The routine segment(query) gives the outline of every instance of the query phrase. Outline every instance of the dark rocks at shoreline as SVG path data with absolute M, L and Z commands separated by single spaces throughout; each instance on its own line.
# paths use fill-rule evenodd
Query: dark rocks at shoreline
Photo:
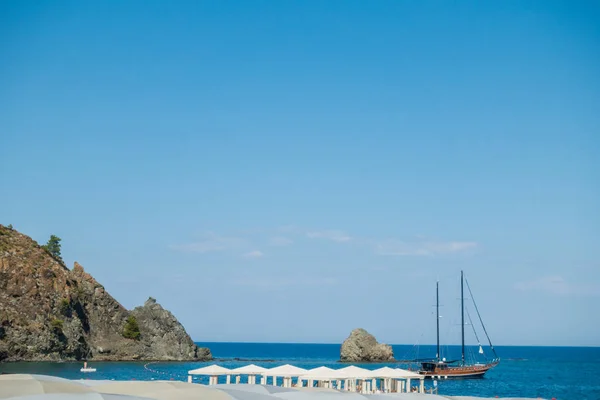
M 59 260 L 55 259 L 32 239 L 12 229 L 0 225 L 0 361 L 56 361 L 89 360 L 124 361 L 134 360 L 147 361 L 204 361 L 213 359 L 209 349 L 197 347 L 182 326 L 172 314 L 151 298 L 142 306 L 130 311 L 126 309 L 117 301 L 77 262 L 71 271 Z M 128 339 L 124 333 L 128 324 L 132 324 L 131 317 L 135 318 L 135 334 Z
M 378 343 L 375 337 L 362 328 L 358 328 L 353 330 L 350 335 L 342 344 L 340 354 L 340 362 L 395 362 L 394 355 L 390 345 Z

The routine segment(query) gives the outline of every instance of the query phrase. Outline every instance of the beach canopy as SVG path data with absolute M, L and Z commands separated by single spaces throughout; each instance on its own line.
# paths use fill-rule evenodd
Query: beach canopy
M 89 387 L 76 381 L 50 376 L 41 375 L 19 374 L 7 374 L 5 375 L 0 375 L 0 399 L 20 399 L 27 400 L 31 399 L 48 400 L 63 400 L 67 399 L 78 400 L 148 400 L 147 398 L 127 396 L 120 394 L 108 394 L 98 393 Z
M 273 398 L 261 393 L 245 393 L 239 390 L 235 391 L 221 390 L 214 387 L 177 381 L 114 381 L 113 383 L 100 386 L 93 386 L 94 390 L 104 393 L 120 393 L 139 396 L 146 398 L 158 400 L 196 400 L 200 399 L 205 400 L 274 400 Z M 227 386 L 239 388 L 243 386 L 247 386 L 251 387 L 255 385 L 229 385 Z
M 261 374 L 266 371 L 267 371 L 267 368 L 265 368 L 252 364 L 237 368 L 231 370 L 231 374 L 234 375 L 241 374 L 246 375 L 256 375 Z
M 423 376 L 419 374 L 414 372 L 396 368 L 384 367 L 372 371 L 373 377 L 382 378 L 408 379 L 417 378 L 422 378 Z
M 376 374 L 377 378 L 394 378 L 398 377 L 398 371 L 392 368 L 388 367 L 383 367 L 372 371 L 375 376 Z
M 394 370 L 398 371 L 399 374 L 401 374 L 400 378 L 415 378 L 419 379 L 423 378 L 423 375 L 420 374 L 415 372 L 403 369 L 397 368 Z
M 34 395 L 17 396 L 8 398 L 10 400 L 156 400 L 151 398 L 116 394 L 107 394 L 92 392 L 88 393 L 49 393 Z
M 189 375 L 203 375 L 210 376 L 227 375 L 231 375 L 231 370 L 215 364 L 189 371 L 188 372 Z
M 357 367 L 353 365 L 337 370 L 346 378 L 351 378 L 364 379 L 373 378 L 378 377 L 372 373 L 373 371 L 366 369 Z
M 265 370 L 261 375 L 267 376 L 290 377 L 294 377 L 302 375 L 308 371 L 302 368 L 297 367 L 289 364 L 284 365 Z
M 217 385 L 213 385 L 212 388 L 223 390 L 231 390 L 247 392 L 262 394 L 266 394 L 268 395 L 281 393 L 292 392 L 297 392 L 296 388 L 288 388 L 280 386 L 264 385 L 255 384 L 251 385 L 241 384 L 219 384 Z
M 93 386 L 94 390 L 104 393 L 122 393 L 130 395 L 134 395 L 156 400 L 196 400 L 200 399 L 205 400 L 273 400 L 273 398 L 264 394 L 256 393 L 246 393 L 239 391 L 230 391 L 217 389 L 212 386 L 208 386 L 176 381 L 137 381 L 135 382 L 127 381 L 116 382 L 101 386 Z M 236 385 L 239 387 L 252 385 Z
M 16 396 L 22 396 L 29 395 L 29 396 L 53 393 L 90 393 L 93 391 L 88 387 L 70 380 L 50 376 L 23 374 L 7 374 L 5 375 L 0 375 L 0 399 L 10 398 Z
M 179 381 L 116 381 L 117 380 L 99 385 L 94 385 L 89 388 L 97 392 L 104 393 L 135 395 L 140 395 L 145 393 L 169 391 L 170 390 L 176 390 L 192 387 L 191 384 Z M 213 390 L 209 387 L 204 385 L 197 385 L 202 392 Z
M 308 370 L 305 374 L 299 376 L 304 380 L 321 380 L 342 379 L 345 377 L 344 374 L 339 372 L 339 370 L 336 370 L 324 366 Z

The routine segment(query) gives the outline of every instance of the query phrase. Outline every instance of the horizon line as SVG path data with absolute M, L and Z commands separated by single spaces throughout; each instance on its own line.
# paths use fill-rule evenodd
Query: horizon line
M 195 344 L 201 343 L 202 344 L 273 344 L 296 345 L 332 345 L 341 346 L 342 343 L 307 342 L 270 342 L 248 341 L 194 341 Z M 600 348 L 600 345 L 516 345 L 512 344 L 510 345 L 502 344 L 500 345 L 494 345 L 495 348 L 500 347 L 542 347 L 565 348 Z M 421 344 L 417 345 L 413 344 L 399 344 L 381 343 L 383 344 L 387 344 L 391 346 L 436 346 L 436 343 L 428 344 Z M 455 346 L 459 348 L 462 344 L 451 344 L 449 345 L 444 345 L 444 347 Z M 479 346 L 476 344 L 468 344 L 464 346 Z M 483 347 L 491 347 L 488 345 L 480 345 Z

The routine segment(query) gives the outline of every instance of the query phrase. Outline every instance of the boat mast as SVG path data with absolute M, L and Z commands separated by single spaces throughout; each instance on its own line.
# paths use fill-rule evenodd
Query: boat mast
M 466 364 L 465 363 L 465 337 L 464 328 L 465 324 L 464 319 L 464 283 L 463 272 L 461 269 L 461 332 L 462 340 L 461 355 L 462 365 Z
M 482 326 L 484 332 L 488 340 L 488 342 L 493 353 L 495 358 L 499 360 L 499 358 L 495 350 L 482 319 L 481 315 L 480 314 L 469 284 L 468 280 L 466 280 L 466 283 L 469 294 L 472 300 L 480 322 Z
M 440 359 L 440 347 L 439 326 L 439 321 L 440 317 L 439 312 L 439 281 L 437 281 L 436 284 L 436 309 L 437 337 L 437 351 L 436 356 L 438 362 Z

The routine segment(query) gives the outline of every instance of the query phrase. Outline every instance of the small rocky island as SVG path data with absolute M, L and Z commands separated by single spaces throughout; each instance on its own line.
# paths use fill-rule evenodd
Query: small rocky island
M 11 227 L 0 226 L 0 361 L 115 360 L 200 361 L 213 359 L 209 349 L 197 347 L 173 314 L 161 307 L 153 298 L 149 298 L 144 305 L 129 311 L 118 302 L 77 262 L 72 271 L 45 246 L 41 246 L 29 237 L 18 232 Z
M 353 330 L 348 338 L 342 343 L 340 357 L 340 361 L 345 362 L 395 362 L 392 348 L 390 345 L 378 343 L 375 337 L 362 328 L 358 328 Z

